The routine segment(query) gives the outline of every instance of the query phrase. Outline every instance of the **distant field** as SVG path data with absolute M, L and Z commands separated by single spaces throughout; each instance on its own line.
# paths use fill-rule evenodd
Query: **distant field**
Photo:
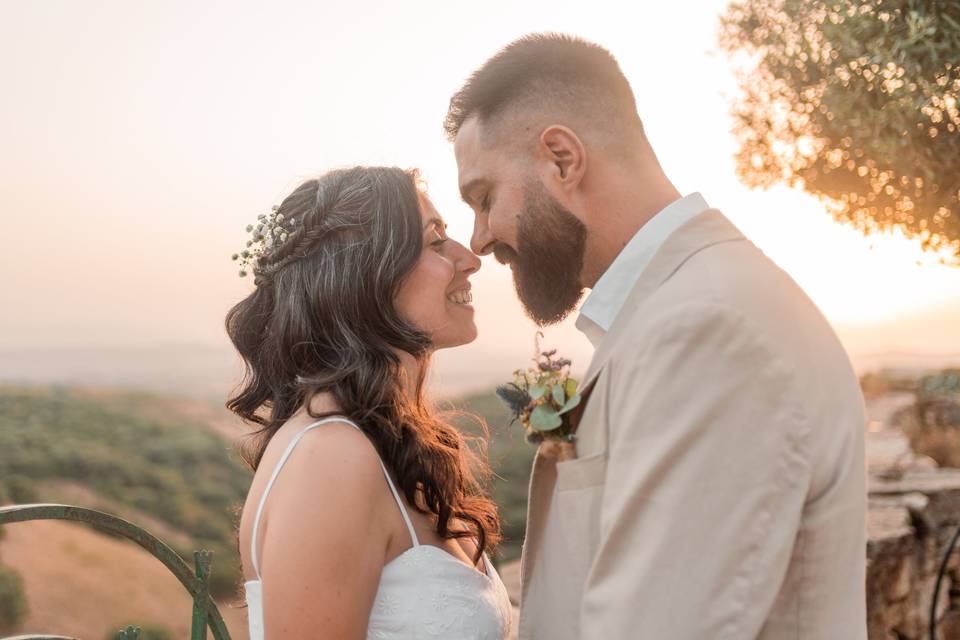
M 500 509 L 504 538 L 498 558 L 503 561 L 519 559 L 525 526 L 528 482 L 535 448 L 526 442 L 521 427 L 516 424 L 509 426 L 510 417 L 507 410 L 500 399 L 492 392 L 474 395 L 452 402 L 453 406 L 480 416 L 486 421 L 490 432 L 489 458 L 495 474 L 492 485 L 492 494 Z M 476 433 L 472 420 L 465 418 L 453 421 L 466 433 Z
M 231 451 L 231 445 L 206 423 L 198 421 L 179 408 L 177 401 L 142 393 L 68 388 L 27 388 L 5 387 L 0 390 L 0 496 L 5 502 L 68 501 L 78 490 L 90 492 L 83 506 L 101 507 L 136 520 L 148 515 L 151 524 L 181 533 L 169 542 L 187 556 L 196 548 L 212 549 L 217 557 L 210 585 L 214 594 L 228 595 L 238 582 L 239 558 L 235 547 L 234 514 L 249 487 L 250 475 Z
M 190 637 L 191 601 L 186 592 L 161 563 L 130 542 L 102 535 L 85 526 L 66 522 L 42 521 L 9 525 L 0 547 L 0 558 L 22 576 L 30 610 L 19 631 L 55 633 L 91 640 L 106 639 L 108 633 L 128 623 L 167 629 L 175 639 Z M 219 607 L 233 638 L 246 638 L 246 610 L 224 603 Z
M 62 502 L 100 509 L 123 516 L 156 534 L 189 559 L 194 548 L 215 550 L 213 589 L 224 603 L 233 602 L 240 577 L 235 538 L 236 513 L 245 495 L 251 475 L 236 455 L 232 441 L 243 432 L 239 422 L 215 404 L 119 389 L 58 386 L 0 386 L 0 503 Z M 161 564 L 134 545 L 70 523 L 43 522 L 9 525 L 0 541 L 0 561 L 22 575 L 30 611 L 21 630 L 69 633 L 96 640 L 123 621 L 163 625 L 181 638 L 190 622 L 187 597 Z M 525 521 L 527 480 L 534 451 L 516 425 L 507 429 L 508 415 L 492 391 L 442 405 L 473 412 L 487 421 L 491 437 L 489 454 L 496 475 L 492 483 L 493 496 L 500 506 L 505 538 L 495 563 L 518 559 Z M 225 604 L 221 609 L 236 638 L 245 636 L 245 609 L 231 611 Z M 462 415 L 453 420 L 466 434 L 477 434 L 476 422 Z

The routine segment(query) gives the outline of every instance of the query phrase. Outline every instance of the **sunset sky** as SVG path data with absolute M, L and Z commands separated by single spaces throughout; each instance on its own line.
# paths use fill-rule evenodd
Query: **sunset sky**
M 355 164 L 387 164 L 421 168 L 436 206 L 450 225 L 450 235 L 467 243 L 473 214 L 458 198 L 453 153 L 440 128 L 449 98 L 472 70 L 509 41 L 530 31 L 564 31 L 596 41 L 613 52 L 633 86 L 646 130 L 668 175 L 683 194 L 698 191 L 798 281 L 831 320 L 859 369 L 927 358 L 932 367 L 960 354 L 960 269 L 942 266 L 896 235 L 868 238 L 833 222 L 815 199 L 789 190 L 749 191 L 735 178 L 729 104 L 737 93 L 729 63 L 716 47 L 717 21 L 725 0 L 661 3 L 583 2 L 263 2 L 0 2 L 0 215 L 3 223 L 0 352 L 69 354 L 76 350 L 132 348 L 229 349 L 221 324 L 225 311 L 253 285 L 237 276 L 229 255 L 243 246 L 245 225 L 276 203 L 301 180 L 333 167 Z M 505 377 L 530 356 L 534 327 L 520 313 L 507 270 L 489 258 L 473 281 L 480 337 L 473 345 L 438 356 L 435 379 L 441 389 L 480 387 Z M 547 332 L 547 340 L 585 368 L 591 350 L 569 321 Z

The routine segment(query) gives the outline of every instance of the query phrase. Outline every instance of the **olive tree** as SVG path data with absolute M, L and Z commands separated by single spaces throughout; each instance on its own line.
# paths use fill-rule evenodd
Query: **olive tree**
M 735 61 L 741 93 L 733 106 L 734 132 L 738 140 L 737 167 L 739 177 L 750 187 L 765 187 L 780 182 L 821 197 L 835 218 L 868 233 L 899 228 L 907 237 L 918 238 L 926 249 L 943 250 L 952 264 L 960 264 L 960 48 L 960 2 L 929 0 L 736 0 L 721 17 L 719 44 Z

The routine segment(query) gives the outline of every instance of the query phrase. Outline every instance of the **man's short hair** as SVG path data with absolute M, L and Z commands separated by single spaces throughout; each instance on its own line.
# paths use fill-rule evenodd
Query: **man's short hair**
M 631 130 L 642 130 L 632 89 L 613 55 L 602 47 L 570 35 L 546 33 L 527 35 L 507 45 L 471 75 L 465 84 L 451 99 L 444 126 L 448 138 L 453 142 L 466 119 L 476 116 L 483 125 L 494 123 L 502 116 L 517 109 L 530 108 L 535 113 L 570 116 L 600 132 L 611 142 L 623 139 L 623 134 Z

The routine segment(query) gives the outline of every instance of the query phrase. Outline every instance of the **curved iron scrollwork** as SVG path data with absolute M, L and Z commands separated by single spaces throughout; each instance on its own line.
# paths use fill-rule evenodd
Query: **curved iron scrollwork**
M 20 522 L 42 520 L 62 520 L 86 523 L 127 539 L 133 541 L 164 564 L 190 594 L 193 599 L 191 640 L 206 640 L 208 626 L 215 640 L 230 640 L 230 636 L 216 604 L 209 595 L 208 586 L 212 556 L 212 551 L 196 551 L 194 555 L 195 565 L 194 570 L 171 548 L 160 539 L 141 528 L 117 516 L 87 508 L 60 504 L 32 504 L 0 507 L 0 525 Z M 68 637 L 50 635 L 17 636 L 18 640 L 72 640 Z M 140 631 L 134 627 L 121 630 L 121 638 L 137 638 Z
M 936 617 L 940 589 L 942 581 L 946 573 L 950 557 L 960 537 L 960 528 L 958 528 L 947 547 L 940 566 L 935 583 L 931 604 L 929 630 L 929 636 L 930 640 L 937 640 L 937 621 Z

